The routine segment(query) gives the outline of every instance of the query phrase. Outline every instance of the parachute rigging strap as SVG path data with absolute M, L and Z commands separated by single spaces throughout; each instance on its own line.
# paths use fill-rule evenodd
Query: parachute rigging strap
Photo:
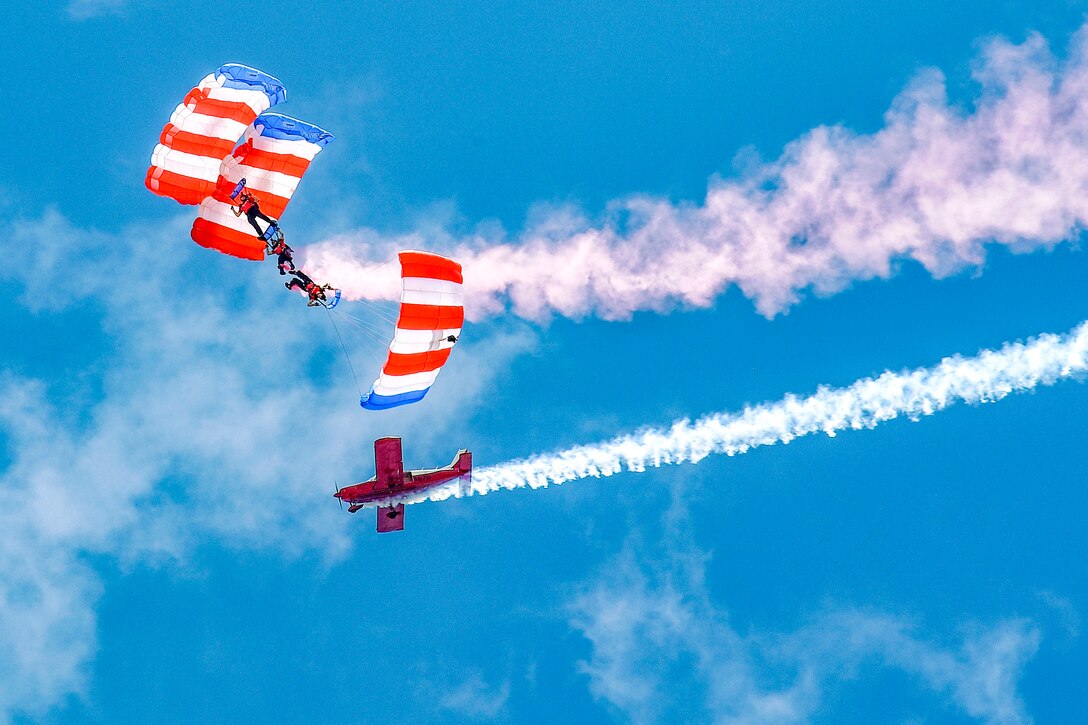
M 367 268 L 363 270 L 359 273 L 359 277 L 381 268 L 390 263 L 398 259 L 398 257 L 394 256 L 380 263 Z
M 331 310 L 326 307 L 327 314 L 337 336 L 344 354 L 360 397 L 362 397 L 361 388 L 359 384 L 358 379 L 345 344 L 334 319 Z

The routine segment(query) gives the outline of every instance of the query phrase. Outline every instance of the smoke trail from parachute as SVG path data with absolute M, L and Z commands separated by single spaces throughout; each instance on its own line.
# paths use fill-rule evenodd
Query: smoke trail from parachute
M 952 356 L 932 367 L 862 379 L 842 389 L 822 388 L 808 398 L 789 395 L 779 401 L 749 407 L 738 413 L 717 413 L 694 421 L 682 420 L 667 428 L 645 430 L 606 441 L 478 469 L 472 475 L 471 494 L 480 495 L 501 489 L 536 488 L 587 478 L 610 476 L 624 471 L 639 472 L 669 464 L 696 463 L 712 454 L 739 455 L 757 447 L 789 442 L 798 437 L 821 432 L 833 437 L 838 431 L 866 429 L 903 416 L 915 421 L 960 402 L 975 404 L 999 401 L 1010 394 L 1052 384 L 1088 372 L 1088 321 L 1065 335 L 1044 334 L 1026 343 L 1008 343 L 998 350 L 986 350 L 974 357 Z M 453 486 L 432 491 L 429 500 L 440 500 L 463 493 Z
M 778 160 L 754 165 L 735 178 L 711 179 L 702 203 L 682 203 L 645 195 L 614 200 L 599 218 L 588 218 L 577 209 L 556 209 L 513 238 L 484 233 L 459 236 L 432 228 L 395 237 L 364 229 L 304 249 L 307 268 L 320 277 L 336 280 L 350 299 L 393 298 L 396 280 L 365 275 L 365 269 L 401 247 L 440 250 L 464 264 L 465 310 L 471 320 L 509 311 L 535 321 L 555 314 L 622 319 L 641 309 L 665 310 L 679 305 L 706 307 L 734 284 L 768 317 L 795 304 L 806 290 L 831 295 L 858 280 L 891 277 L 900 261 L 913 260 L 938 277 L 981 264 L 991 243 L 1026 252 L 1073 239 L 1088 225 L 1088 39 L 1088 25 L 1070 41 L 1067 58 L 1056 60 L 1040 35 L 1032 35 L 1020 46 L 999 39 L 989 42 L 972 69 L 978 95 L 962 104 L 948 98 L 943 75 L 935 69 L 922 72 L 893 102 L 879 131 L 862 135 L 841 127 L 818 127 L 788 145 Z

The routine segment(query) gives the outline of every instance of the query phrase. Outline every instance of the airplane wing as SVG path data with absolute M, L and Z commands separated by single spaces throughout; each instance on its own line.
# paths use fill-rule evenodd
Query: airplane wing
M 374 446 L 375 451 L 376 481 L 379 487 L 403 485 L 404 479 L 403 460 L 401 439 L 397 437 L 384 437 L 376 440 Z
M 404 530 L 404 503 L 387 506 L 382 506 L 377 508 L 377 533 L 383 533 Z

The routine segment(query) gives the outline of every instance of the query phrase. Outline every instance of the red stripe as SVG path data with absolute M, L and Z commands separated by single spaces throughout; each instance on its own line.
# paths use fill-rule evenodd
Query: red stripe
M 166 124 L 160 136 L 160 143 L 171 149 L 185 153 L 220 160 L 230 154 L 236 142 L 183 131 L 173 124 Z
M 449 259 L 436 255 L 411 251 L 405 251 L 399 253 L 402 270 L 402 277 L 432 278 L 454 282 L 459 284 L 463 283 L 461 265 Z
M 276 219 L 282 215 L 290 199 L 266 192 L 247 187 L 247 191 L 257 199 L 261 212 Z M 209 194 L 218 201 L 233 206 L 238 206 L 238 199 L 230 199 L 230 193 L 234 190 L 236 183 L 219 176 L 215 186 Z M 240 168 L 241 175 L 246 176 L 245 167 Z
M 145 184 L 149 190 L 158 195 L 174 199 L 182 204 L 191 205 L 198 205 L 201 201 L 212 193 L 215 187 L 213 183 L 202 179 L 198 179 L 166 170 L 152 165 L 148 170 L 145 179 Z
M 251 193 L 257 198 L 261 212 L 277 219 L 282 215 L 290 199 L 257 190 L 251 190 Z
M 288 154 L 279 154 L 264 150 L 254 148 L 247 142 L 234 155 L 239 158 L 248 166 L 258 169 L 281 173 L 290 176 L 301 179 L 305 173 L 310 163 L 307 159 Z
M 462 328 L 464 320 L 464 311 L 462 307 L 402 303 L 397 327 L 408 330 L 434 330 Z
M 247 186 L 247 190 L 251 196 L 255 197 L 258 202 L 261 212 L 271 217 L 278 219 L 282 214 L 290 199 L 262 191 Z M 229 195 L 236 185 L 235 181 L 231 182 L 220 176 L 212 191 L 208 193 L 219 201 L 232 206 L 238 206 L 238 199 L 232 200 Z M 246 170 L 243 166 L 238 168 L 242 176 L 246 176 Z
M 220 225 L 203 218 L 198 218 L 194 221 L 191 233 L 192 239 L 202 246 L 213 249 L 232 256 L 261 262 L 265 257 L 265 243 L 252 234 L 245 234 L 234 229 Z
M 405 375 L 433 371 L 442 367 L 448 359 L 451 348 L 441 350 L 424 352 L 425 353 L 404 354 L 390 352 L 383 369 L 384 373 L 390 375 Z
M 237 101 L 230 101 L 208 98 L 206 91 L 198 88 L 193 88 L 183 101 L 183 105 L 192 107 L 193 112 L 212 117 L 234 120 L 249 126 L 257 116 L 252 107 L 245 103 Z

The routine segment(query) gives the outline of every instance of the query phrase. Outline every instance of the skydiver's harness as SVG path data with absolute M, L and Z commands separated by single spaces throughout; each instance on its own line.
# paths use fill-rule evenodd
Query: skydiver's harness
M 293 251 L 284 241 L 282 236 L 273 242 L 270 242 L 270 254 L 281 255 L 286 255 L 289 260 Z
M 304 289 L 308 294 L 310 298 L 310 301 L 317 301 L 325 298 L 324 290 L 323 287 L 314 282 L 304 283 Z

